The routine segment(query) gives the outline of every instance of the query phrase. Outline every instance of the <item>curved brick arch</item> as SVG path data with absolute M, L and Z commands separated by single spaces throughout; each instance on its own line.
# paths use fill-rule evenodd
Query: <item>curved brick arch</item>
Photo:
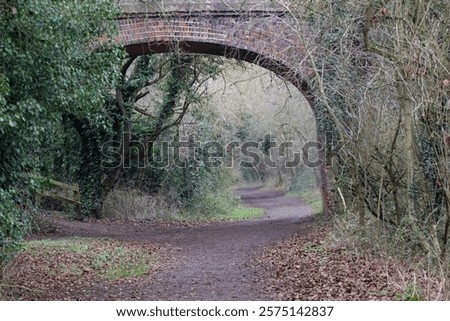
M 118 41 L 126 48 L 129 54 L 134 56 L 155 53 L 164 53 L 179 50 L 191 53 L 219 55 L 229 58 L 234 58 L 256 64 L 273 72 L 290 82 L 301 91 L 314 109 L 314 94 L 308 86 L 308 80 L 311 76 L 311 70 L 307 63 L 307 53 L 302 44 L 302 38 L 307 40 L 307 34 L 300 35 L 292 30 L 284 18 L 285 12 L 273 10 L 253 11 L 186 11 L 186 7 L 180 11 L 176 5 L 170 12 L 129 12 L 118 21 L 119 29 Z M 321 168 L 323 210 L 326 217 L 330 211 L 330 197 L 325 163 Z M 325 159 L 323 152 L 321 159 Z
M 134 16 L 119 20 L 119 42 L 124 45 L 131 55 L 139 55 L 151 53 L 161 53 L 179 50 L 186 52 L 218 55 L 254 63 L 272 71 L 285 78 L 304 91 L 304 82 L 308 77 L 310 69 L 307 64 L 306 54 L 298 35 L 294 33 L 280 16 L 272 13 L 253 13 L 247 15 L 204 14 L 175 15 L 162 17 L 157 15 Z

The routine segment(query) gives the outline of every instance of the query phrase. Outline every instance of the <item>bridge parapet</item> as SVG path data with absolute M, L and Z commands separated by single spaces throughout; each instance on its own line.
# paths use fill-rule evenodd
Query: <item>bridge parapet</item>
M 219 15 L 233 15 L 247 13 L 260 13 L 281 14 L 286 12 L 285 8 L 276 2 L 271 0 L 183 0 L 116 0 L 122 10 L 125 16 L 146 15 L 159 15 L 163 14 L 174 15 L 206 15 L 210 14 Z

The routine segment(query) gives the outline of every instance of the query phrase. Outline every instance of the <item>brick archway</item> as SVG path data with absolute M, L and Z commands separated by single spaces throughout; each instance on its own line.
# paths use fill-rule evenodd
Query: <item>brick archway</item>
M 133 56 L 155 53 L 163 53 L 177 51 L 192 53 L 217 55 L 229 58 L 233 58 L 255 64 L 272 71 L 293 84 L 305 95 L 312 108 L 314 108 L 314 93 L 309 89 L 308 82 L 311 73 L 304 44 L 307 34 L 301 34 L 293 31 L 287 19 L 285 10 L 273 6 L 261 8 L 261 1 L 246 2 L 246 8 L 241 6 L 237 9 L 221 1 L 208 1 L 201 5 L 203 1 L 148 1 L 146 5 L 138 0 L 121 0 L 120 3 L 125 12 L 118 22 L 119 32 L 118 40 L 126 49 L 129 54 Z M 325 165 L 321 167 L 322 185 L 322 193 L 325 215 L 329 215 L 329 191 Z M 236 4 L 237 0 L 228 0 Z M 160 6 L 164 5 L 163 12 Z
M 139 55 L 153 53 L 163 53 L 178 50 L 193 53 L 218 55 L 254 63 L 272 71 L 291 82 L 302 91 L 306 91 L 302 84 L 310 74 L 304 42 L 308 38 L 306 32 L 300 35 L 292 29 L 286 10 L 275 5 L 261 5 L 261 1 L 245 1 L 245 6 L 240 5 L 238 10 L 231 5 L 243 1 L 229 0 L 226 6 L 224 0 L 211 1 L 167 0 L 146 1 L 134 0 L 121 0 L 120 4 L 124 10 L 122 17 L 119 21 L 119 42 L 125 46 L 130 55 Z

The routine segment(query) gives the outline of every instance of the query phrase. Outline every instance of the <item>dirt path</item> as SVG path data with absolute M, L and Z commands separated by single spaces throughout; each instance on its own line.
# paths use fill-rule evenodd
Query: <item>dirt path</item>
M 169 265 L 154 276 L 151 281 L 145 281 L 136 286 L 120 289 L 119 297 L 134 298 L 141 300 L 271 300 L 263 293 L 259 278 L 260 274 L 254 263 L 254 257 L 260 253 L 262 249 L 278 241 L 308 228 L 308 222 L 312 221 L 310 208 L 296 198 L 287 196 L 279 191 L 269 191 L 258 188 L 239 189 L 242 201 L 250 206 L 264 208 L 266 212 L 263 218 L 247 221 L 228 223 L 219 223 L 206 226 L 192 227 L 143 227 L 120 224 L 105 224 L 61 221 L 57 222 L 63 235 L 106 237 L 143 242 L 154 242 L 175 250 L 170 255 Z M 108 292 L 100 290 L 98 300 L 108 299 Z

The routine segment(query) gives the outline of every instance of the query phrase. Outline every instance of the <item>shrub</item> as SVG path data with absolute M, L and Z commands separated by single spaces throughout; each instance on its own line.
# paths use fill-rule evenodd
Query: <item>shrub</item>
M 19 207 L 19 204 L 24 204 L 23 202 L 19 202 L 20 198 L 17 191 L 13 190 L 8 191 L 0 188 L 0 268 L 14 255 L 21 244 L 22 239 L 28 231 L 29 223 L 29 215 L 23 205 Z
M 103 216 L 106 217 L 136 219 L 145 219 L 150 220 L 171 218 L 177 215 L 180 211 L 176 195 L 174 192 L 167 190 L 162 190 L 154 194 L 147 193 L 134 189 L 123 189 L 117 188 L 110 192 L 103 206 Z

